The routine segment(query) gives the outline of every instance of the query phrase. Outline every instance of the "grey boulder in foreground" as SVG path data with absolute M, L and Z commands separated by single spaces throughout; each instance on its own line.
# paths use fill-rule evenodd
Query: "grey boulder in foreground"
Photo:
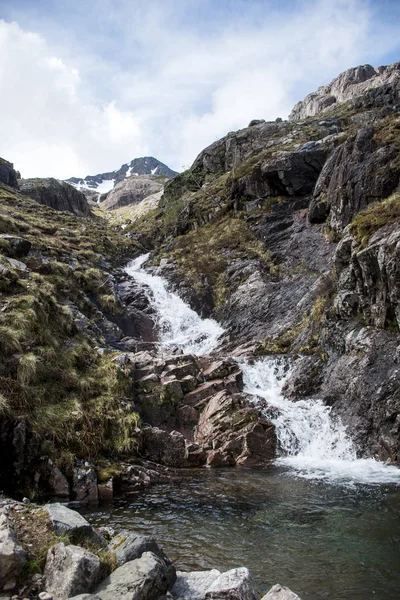
M 261 600 L 302 600 L 299 596 L 293 592 L 289 588 L 279 585 L 281 584 L 275 584 L 269 591 Z

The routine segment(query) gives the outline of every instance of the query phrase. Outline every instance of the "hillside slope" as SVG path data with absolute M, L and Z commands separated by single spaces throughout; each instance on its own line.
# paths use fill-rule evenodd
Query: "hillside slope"
M 197 157 L 191 168 L 168 183 L 158 207 L 131 226 L 132 233 L 153 252 L 153 261 L 198 311 L 217 318 L 227 330 L 225 344 L 228 349 L 244 343 L 258 353 L 284 353 L 302 357 L 287 385 L 287 393 L 297 396 L 321 395 L 351 427 L 360 452 L 376 455 L 396 463 L 400 456 L 400 375 L 396 365 L 399 336 L 400 302 L 397 244 L 400 227 L 400 82 L 397 64 L 376 71 L 371 67 L 353 68 L 313 95 L 322 98 L 344 82 L 352 83 L 330 104 L 314 102 L 311 110 L 309 98 L 295 109 L 289 122 L 257 122 L 212 144 Z

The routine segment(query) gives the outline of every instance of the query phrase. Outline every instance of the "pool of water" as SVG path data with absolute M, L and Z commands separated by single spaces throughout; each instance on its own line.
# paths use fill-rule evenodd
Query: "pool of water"
M 120 501 L 111 506 L 92 510 L 85 515 L 94 525 L 124 528 L 154 536 L 181 570 L 227 569 L 247 565 L 255 578 L 261 593 L 277 582 L 288 586 L 306 600 L 328 599 L 335 600 L 354 599 L 399 600 L 400 593 L 400 487 L 392 485 L 333 485 L 325 482 L 299 478 L 283 468 L 277 466 L 266 469 L 197 470 L 184 472 L 180 483 L 158 485 L 130 500 Z

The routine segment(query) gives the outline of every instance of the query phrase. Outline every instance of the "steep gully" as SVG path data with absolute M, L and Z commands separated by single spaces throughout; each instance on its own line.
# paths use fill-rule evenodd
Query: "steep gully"
M 290 369 L 277 358 L 254 359 L 237 358 L 243 373 L 245 392 L 255 404 L 263 401 L 266 416 L 274 423 L 279 444 L 280 456 L 275 463 L 288 469 L 291 474 L 308 479 L 344 484 L 400 484 L 400 470 L 370 458 L 357 458 L 356 450 L 346 429 L 338 418 L 331 414 L 331 409 L 316 399 L 294 401 L 286 399 L 281 392 Z M 125 272 L 142 287 L 155 309 L 160 343 L 166 347 L 178 349 L 201 357 L 216 351 L 224 329 L 213 319 L 203 319 L 196 313 L 176 294 L 169 290 L 167 282 L 160 276 L 148 272 L 144 268 L 149 255 L 142 255 L 128 265 Z

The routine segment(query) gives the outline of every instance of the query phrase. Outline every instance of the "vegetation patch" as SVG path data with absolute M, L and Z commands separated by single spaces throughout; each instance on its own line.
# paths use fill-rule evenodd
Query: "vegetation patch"
M 350 226 L 350 231 L 353 236 L 360 244 L 363 248 L 367 246 L 369 241 L 373 234 L 383 226 L 399 222 L 400 220 L 400 194 L 396 193 L 383 201 L 372 204 L 355 216 Z

